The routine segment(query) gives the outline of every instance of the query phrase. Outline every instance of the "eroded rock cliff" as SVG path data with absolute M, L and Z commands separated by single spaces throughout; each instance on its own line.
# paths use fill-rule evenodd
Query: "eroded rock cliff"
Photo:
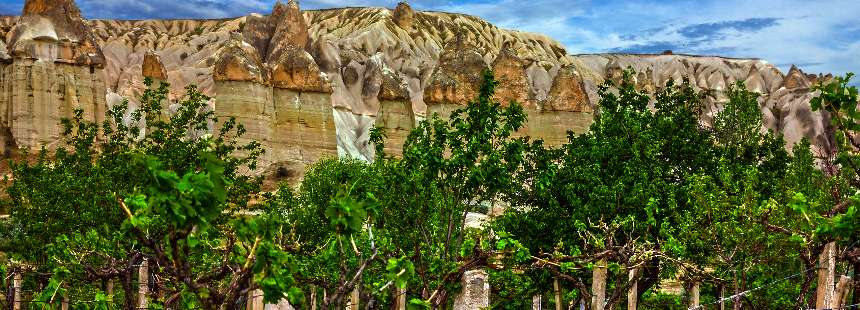
M 76 108 L 84 108 L 92 119 L 98 119 L 108 104 L 126 97 L 132 101 L 142 90 L 144 76 L 171 83 L 171 101 L 183 95 L 185 86 L 194 84 L 212 98 L 217 116 L 236 117 L 248 127 L 248 139 L 260 140 L 268 151 L 263 160 L 264 166 L 287 168 L 300 174 L 304 165 L 323 156 L 338 154 L 373 160 L 373 148 L 368 141 L 372 126 L 385 126 L 391 139 L 385 147 L 390 151 L 398 150 L 415 123 L 435 112 L 444 116 L 474 98 L 482 71 L 490 68 L 501 82 L 496 99 L 505 104 L 516 100 L 525 106 L 530 118 L 519 134 L 542 138 L 552 145 L 566 142 L 566 131 L 585 132 L 591 122 L 597 100 L 596 89 L 606 79 L 618 80 L 624 67 L 635 68 L 638 88 L 654 92 L 668 81 L 689 77 L 696 87 L 715 92 L 701 121 L 709 124 L 726 99 L 722 92 L 739 79 L 761 94 L 760 102 L 766 128 L 783 133 L 790 144 L 809 137 L 819 152 L 831 149 L 827 115 L 809 110 L 810 84 L 828 77 L 807 75 L 795 67 L 786 74 L 762 60 L 680 55 L 569 55 L 559 43 L 543 35 L 502 29 L 471 15 L 414 11 L 406 2 L 393 8 L 354 8 L 302 11 L 297 1 L 278 2 L 269 15 L 257 14 L 221 20 L 83 20 L 73 0 L 27 0 L 21 17 L 0 17 L 0 61 L 0 133 L 7 150 L 56 143 L 58 134 L 56 122 Z

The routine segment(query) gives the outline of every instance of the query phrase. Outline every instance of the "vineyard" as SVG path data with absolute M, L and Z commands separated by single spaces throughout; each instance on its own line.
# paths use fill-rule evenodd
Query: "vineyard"
M 568 134 L 568 142 L 556 148 L 518 134 L 528 117 L 519 103 L 494 100 L 497 82 L 491 72 L 485 72 L 479 96 L 447 117 L 429 116 L 408 135 L 401 154 L 386 154 L 386 134 L 380 127 L 371 131 L 370 140 L 376 151 L 373 163 L 347 158 L 326 158 L 310 166 L 298 186 L 283 182 L 269 190 L 256 160 L 264 151 L 260 143 L 241 139 L 247 129 L 233 119 L 215 119 L 205 96 L 192 86 L 179 102 L 168 102 L 168 84 L 148 81 L 137 110 L 126 103 L 111 107 L 103 123 L 88 122 L 81 111 L 63 122 L 63 144 L 32 154 L 23 152 L 10 161 L 0 208 L 10 213 L 0 220 L 0 285 L 6 293 L 0 304 L 10 309 L 587 309 L 857 309 L 860 302 L 860 213 L 860 179 L 858 90 L 849 85 L 851 75 L 820 82 L 811 105 L 831 117 L 832 148 L 813 150 L 806 141 L 788 147 L 782 137 L 763 130 L 759 95 L 738 82 L 725 91 L 726 102 L 715 113 L 704 104 L 718 94 L 701 91 L 686 81 L 664 85 L 652 93 L 637 88 L 631 68 L 618 83 L 608 82 L 599 88 L 600 104 L 587 134 Z

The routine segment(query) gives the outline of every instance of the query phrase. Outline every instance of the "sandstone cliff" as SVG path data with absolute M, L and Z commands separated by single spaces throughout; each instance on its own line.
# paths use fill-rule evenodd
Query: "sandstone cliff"
M 236 117 L 249 128 L 248 139 L 260 140 L 268 150 L 263 165 L 293 169 L 300 173 L 303 165 L 325 155 L 342 154 L 372 160 L 373 148 L 368 142 L 371 127 L 385 126 L 391 139 L 386 148 L 396 152 L 415 123 L 435 112 L 444 116 L 474 97 L 482 69 L 491 69 L 502 83 L 496 98 L 505 104 L 515 99 L 526 107 L 530 117 L 522 133 L 556 144 L 566 142 L 566 131 L 584 132 L 590 124 L 597 98 L 596 89 L 605 79 L 618 79 L 624 67 L 636 68 L 638 87 L 653 92 L 667 81 L 689 77 L 697 87 L 715 92 L 701 121 L 708 124 L 726 99 L 722 92 L 736 80 L 744 80 L 748 87 L 762 94 L 760 102 L 766 128 L 783 133 L 790 144 L 804 137 L 812 139 L 818 151 L 831 149 L 827 115 L 809 110 L 810 85 L 825 76 L 810 76 L 795 68 L 785 74 L 763 60 L 679 55 L 569 55 L 559 43 L 543 35 L 501 29 L 473 15 L 414 11 L 406 2 L 393 8 L 353 8 L 301 11 L 298 2 L 277 3 L 271 13 L 216 20 L 83 20 L 73 0 L 27 0 L 22 17 L 0 17 L 0 72 L 0 123 L 7 150 L 17 147 L 36 148 L 41 143 L 55 144 L 58 132 L 53 124 L 76 108 L 83 108 L 96 120 L 108 104 L 126 97 L 132 100 L 142 91 L 144 75 L 171 83 L 171 99 L 182 95 L 185 86 L 193 83 L 214 99 L 216 115 Z

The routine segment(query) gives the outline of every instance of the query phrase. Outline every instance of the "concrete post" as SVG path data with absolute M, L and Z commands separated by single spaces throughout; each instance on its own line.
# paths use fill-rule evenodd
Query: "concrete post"
M 490 290 L 487 273 L 482 269 L 466 271 L 462 277 L 462 285 L 463 289 L 459 296 L 455 300 L 453 308 L 455 310 L 463 310 L 480 309 L 489 307 L 489 300 Z
M 555 308 L 555 310 L 561 310 L 562 308 L 562 300 L 560 286 L 558 278 L 554 278 L 554 283 L 553 281 L 554 288 Z
M 593 270 L 592 289 L 592 310 L 604 310 L 605 306 L 605 291 L 606 287 L 607 267 L 607 263 L 605 259 L 602 259 L 596 263 Z
M 844 275 L 840 277 L 836 287 L 833 299 L 829 308 L 834 309 L 840 309 L 846 304 L 845 300 L 847 299 L 851 290 L 851 278 Z
M 833 300 L 835 275 L 835 243 L 831 242 L 826 245 L 819 258 L 818 277 L 818 284 L 816 292 L 816 309 L 822 309 L 829 308 Z
M 22 307 L 22 300 L 21 296 L 22 286 L 22 277 L 20 273 L 17 272 L 13 274 L 13 278 L 12 287 L 13 291 L 12 309 L 15 310 L 20 310 Z
M 406 295 L 407 293 L 405 288 L 402 289 L 398 287 L 395 291 L 396 293 L 396 309 L 401 310 L 405 310 L 406 308 Z
M 689 307 L 692 308 L 699 307 L 700 305 L 700 283 L 698 282 L 694 282 L 691 286 L 689 294 L 688 293 L 689 299 Z
M 148 265 L 148 261 L 145 259 L 143 259 L 139 267 L 138 274 L 138 289 L 139 287 L 138 296 L 138 309 L 148 309 L 148 303 L 147 296 L 149 292 L 148 283 L 149 278 Z
M 317 308 L 317 289 L 315 286 L 311 286 L 310 303 L 310 309 L 312 310 L 316 310 Z
M 246 310 L 261 310 L 265 309 L 264 296 L 263 290 L 256 289 L 249 292 L 248 293 L 246 305 Z
M 638 302 L 638 281 L 634 281 L 634 277 L 635 278 L 638 271 L 637 269 L 631 269 L 628 276 L 628 280 L 633 282 L 628 291 L 627 297 L 628 301 L 627 308 L 629 310 L 636 310 Z
M 532 310 L 542 310 L 541 297 L 541 296 L 539 293 L 538 295 L 534 295 L 532 298 Z

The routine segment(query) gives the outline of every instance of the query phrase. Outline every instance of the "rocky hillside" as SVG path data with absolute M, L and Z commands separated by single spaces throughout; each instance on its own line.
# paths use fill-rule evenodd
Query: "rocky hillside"
M 638 71 L 637 82 L 642 89 L 656 90 L 667 81 L 689 77 L 697 87 L 716 93 L 702 122 L 708 123 L 725 99 L 721 92 L 737 80 L 745 81 L 750 88 L 762 94 L 760 101 L 767 128 L 784 133 L 789 144 L 810 137 L 820 152 L 831 148 L 826 115 L 809 110 L 810 85 L 824 76 L 808 76 L 795 67 L 785 74 L 763 60 L 679 55 L 625 55 L 619 54 L 569 55 L 560 43 L 543 35 L 501 29 L 477 17 L 458 14 L 415 11 L 405 2 L 394 8 L 354 8 L 302 11 L 297 2 L 277 3 L 269 14 L 217 20 L 83 20 L 73 0 L 27 0 L 21 17 L 0 17 L 0 88 L 0 122 L 7 151 L 15 147 L 37 148 L 39 144 L 57 142 L 56 120 L 76 108 L 84 108 L 94 120 L 108 106 L 140 94 L 144 76 L 171 83 L 173 100 L 182 95 L 185 85 L 198 85 L 212 100 L 217 115 L 236 117 L 248 126 L 251 139 L 262 141 L 268 151 L 263 164 L 302 171 L 303 165 L 328 154 L 346 154 L 372 160 L 372 148 L 368 144 L 368 130 L 377 124 L 387 128 L 392 139 L 387 148 L 397 150 L 414 124 L 431 113 L 445 114 L 474 97 L 482 69 L 491 68 L 502 83 L 497 96 L 504 102 L 515 100 L 526 105 L 530 119 L 522 133 L 546 139 L 550 143 L 564 143 L 567 131 L 584 132 L 590 123 L 596 100 L 596 86 L 606 79 L 619 79 L 623 68 L 632 67 Z

